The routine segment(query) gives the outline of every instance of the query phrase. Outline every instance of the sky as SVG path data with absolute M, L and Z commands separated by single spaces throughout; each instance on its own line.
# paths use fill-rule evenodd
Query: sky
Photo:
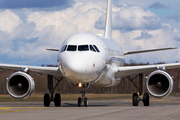
M 57 52 L 51 52 L 45 50 L 48 48 L 55 48 L 59 49 L 64 40 L 68 38 L 70 35 L 81 32 L 88 32 L 96 34 L 104 34 L 107 0 L 0 0 L 0 63 L 7 64 L 32 65 L 52 64 L 57 65 Z M 179 49 L 167 51 L 147 53 L 125 56 L 127 64 L 132 60 L 138 63 L 151 63 L 151 64 L 160 62 L 173 63 L 180 60 L 180 7 L 179 9 L 180 1 L 178 0 L 153 0 L 149 1 L 145 0 L 113 0 L 113 28 L 112 32 L 113 40 L 117 42 L 122 48 L 124 52 L 136 50 L 172 47 L 179 47 Z

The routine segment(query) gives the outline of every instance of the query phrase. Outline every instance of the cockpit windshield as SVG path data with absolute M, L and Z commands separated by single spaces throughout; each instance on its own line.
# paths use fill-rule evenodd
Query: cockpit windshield
M 95 48 L 91 45 L 90 46 L 90 50 L 94 52 L 96 52 Z
M 64 45 L 61 50 L 60 52 L 64 52 L 66 50 L 67 46 L 68 45 Z
M 77 50 L 77 46 L 75 45 L 68 45 L 67 51 L 76 51 Z
M 89 51 L 89 49 L 88 45 L 79 45 L 78 47 L 78 51 Z
M 69 51 L 89 51 L 96 52 L 100 52 L 96 45 L 64 45 L 61 50 L 60 52 Z
M 93 45 L 97 52 L 100 52 L 96 45 Z

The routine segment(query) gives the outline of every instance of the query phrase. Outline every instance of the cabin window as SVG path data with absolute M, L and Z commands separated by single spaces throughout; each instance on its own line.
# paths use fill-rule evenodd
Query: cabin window
M 78 47 L 78 51 L 89 51 L 89 49 L 88 45 L 79 45 Z
M 90 46 L 90 50 L 96 52 L 95 48 L 91 45 Z
M 64 52 L 66 50 L 67 46 L 68 45 L 64 45 L 60 52 Z
M 77 50 L 77 46 L 75 45 L 68 45 L 67 51 L 76 51 Z
M 98 48 L 95 46 L 97 45 L 93 45 L 97 52 L 100 52 Z

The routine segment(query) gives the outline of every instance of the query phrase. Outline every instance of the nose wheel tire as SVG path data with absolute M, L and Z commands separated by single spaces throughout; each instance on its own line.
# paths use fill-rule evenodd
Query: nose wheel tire
M 78 101 L 78 107 L 81 107 L 81 98 L 79 96 Z
M 59 93 L 56 93 L 55 95 L 54 102 L 56 107 L 60 107 L 61 105 L 61 97 Z
M 45 94 L 44 97 L 44 105 L 45 107 L 49 107 L 50 105 L 50 98 L 49 94 Z
M 149 106 L 149 94 L 148 93 L 144 93 L 143 101 L 144 105 L 145 106 Z
M 134 93 L 132 98 L 132 102 L 133 106 L 138 106 L 139 101 L 138 100 L 138 94 L 136 93 Z
M 86 97 L 84 100 L 84 106 L 87 107 L 88 105 L 88 99 Z

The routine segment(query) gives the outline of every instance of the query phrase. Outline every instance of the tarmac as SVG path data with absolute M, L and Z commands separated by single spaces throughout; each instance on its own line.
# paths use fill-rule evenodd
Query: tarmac
M 88 107 L 83 107 L 85 106 L 79 107 L 77 105 L 77 101 L 62 101 L 62 106 L 60 107 L 54 107 L 54 105 L 52 102 L 50 107 L 43 107 L 43 102 L 0 102 L 0 120 L 11 120 L 9 119 L 18 120 L 72 120 L 125 120 L 163 120 L 180 120 L 180 97 L 169 97 L 165 99 L 156 99 L 152 98 L 149 107 L 145 107 L 141 101 L 139 104 L 140 105 L 136 107 L 132 106 L 132 100 L 128 98 L 109 100 L 90 100 L 88 101 L 89 103 Z

